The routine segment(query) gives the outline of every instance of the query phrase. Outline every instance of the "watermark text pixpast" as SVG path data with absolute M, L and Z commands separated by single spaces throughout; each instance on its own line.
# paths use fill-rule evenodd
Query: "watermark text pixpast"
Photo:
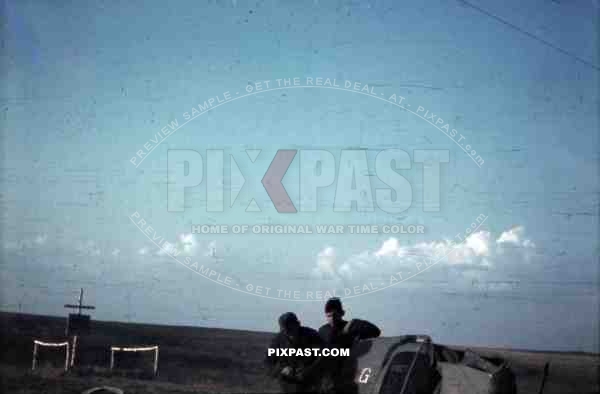
M 331 357 L 348 357 L 350 353 L 350 349 L 328 348 L 297 348 L 268 348 L 268 356 L 285 357 L 289 356 L 310 357 Z
M 284 177 L 295 157 L 299 157 L 299 172 L 300 212 L 316 212 L 318 204 L 318 190 L 335 185 L 335 196 L 332 207 L 334 212 L 350 212 L 354 202 L 359 212 L 374 212 L 376 206 L 384 212 L 392 214 L 402 213 L 412 205 L 413 191 L 411 184 L 399 171 L 413 169 L 413 162 L 422 167 L 423 181 L 423 211 L 428 212 L 438 212 L 440 208 L 440 174 L 442 165 L 449 162 L 450 155 L 448 150 L 414 150 L 412 161 L 408 152 L 401 149 L 388 149 L 379 151 L 374 161 L 374 170 L 371 174 L 366 150 L 358 149 L 341 149 L 338 162 L 331 151 L 314 149 L 304 150 L 279 149 L 275 154 L 261 181 L 263 186 L 278 213 L 297 213 L 298 211 L 282 183 Z M 185 190 L 200 185 L 204 180 L 204 159 L 201 153 L 194 150 L 168 150 L 168 212 L 182 212 L 185 208 Z M 206 212 L 224 212 L 224 189 L 226 182 L 224 171 L 225 150 L 213 149 L 206 151 Z M 245 183 L 245 179 L 235 160 L 234 155 L 229 154 L 231 167 L 236 169 L 238 182 Z M 373 194 L 372 181 L 373 177 L 389 187 L 376 188 Z M 232 207 L 235 200 L 235 196 L 231 202 Z
M 437 115 L 436 111 L 414 103 L 410 104 L 410 99 L 393 92 L 385 92 L 379 87 L 358 81 L 344 80 L 338 80 L 334 78 L 314 77 L 293 77 L 251 82 L 245 88 L 234 91 L 226 91 L 222 94 L 210 97 L 188 110 L 183 112 L 180 118 L 175 118 L 171 120 L 143 144 L 129 160 L 132 165 L 137 168 L 160 144 L 185 125 L 206 113 L 228 103 L 260 93 L 285 89 L 293 89 L 297 88 L 304 89 L 312 88 L 340 90 L 371 97 L 396 106 L 426 121 L 452 140 L 462 151 L 466 153 L 477 166 L 481 167 L 485 161 L 470 144 L 465 143 L 466 137 L 446 121 Z
M 289 220 L 277 220 L 278 224 L 263 224 L 249 223 L 232 210 L 217 222 L 209 217 L 193 221 L 186 217 L 186 227 L 205 240 L 231 237 L 210 237 L 211 234 L 267 234 L 273 237 L 284 235 L 325 234 L 398 234 L 423 234 L 430 229 L 420 224 L 406 224 L 406 216 L 391 218 L 410 209 L 413 205 L 422 207 L 423 212 L 437 212 L 441 210 L 442 187 L 450 182 L 448 178 L 440 179 L 454 168 L 450 164 L 450 151 L 441 149 L 407 149 L 387 143 L 371 149 L 362 145 L 333 151 L 314 146 L 309 149 L 297 149 L 299 142 L 287 141 L 284 145 L 248 148 L 241 158 L 231 145 L 226 149 L 205 149 L 207 145 L 174 147 L 167 150 L 167 211 L 179 213 L 204 206 L 207 212 L 223 212 L 242 207 L 250 217 L 260 210 L 259 200 L 281 214 L 316 212 L 325 209 L 348 214 L 342 215 L 317 214 L 288 216 Z M 338 288 L 306 290 L 305 286 L 289 290 L 284 282 L 273 283 L 270 287 L 237 278 L 224 270 L 226 257 L 217 258 L 213 247 L 211 257 L 190 255 L 190 250 L 169 244 L 137 211 L 129 219 L 160 250 L 158 255 L 175 261 L 189 271 L 217 284 L 245 294 L 267 298 L 304 301 L 320 300 L 334 296 L 354 297 L 383 290 L 426 271 L 450 254 L 483 224 L 488 216 L 480 215 L 463 231 L 456 234 L 457 245 L 449 241 L 443 255 L 392 259 L 393 273 L 379 273 L 374 280 L 355 287 L 337 277 L 323 284 L 337 283 Z M 439 131 L 481 168 L 484 161 L 461 132 L 444 119 L 452 116 L 437 111 L 379 85 L 313 76 L 309 77 L 280 78 L 250 83 L 239 89 L 231 89 L 188 108 L 179 116 L 173 116 L 130 157 L 129 163 L 137 169 L 155 149 L 180 129 L 197 118 L 224 105 L 246 97 L 279 90 L 304 89 L 327 89 L 347 92 L 358 98 L 367 97 L 417 117 Z M 340 218 L 353 216 L 353 211 L 367 218 L 347 221 Z M 362 214 L 378 210 L 388 213 L 390 218 L 383 218 L 377 214 Z M 388 257 L 377 254 L 367 256 L 383 263 Z M 240 168 L 239 159 L 248 164 Z M 424 216 L 410 214 L 411 218 Z

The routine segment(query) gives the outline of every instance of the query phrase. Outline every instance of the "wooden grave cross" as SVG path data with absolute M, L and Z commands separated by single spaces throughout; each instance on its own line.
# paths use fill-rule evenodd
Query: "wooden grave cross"
M 84 291 L 81 287 L 78 304 L 65 304 L 64 308 L 77 309 L 77 314 L 70 313 L 68 317 L 66 331 L 66 336 L 73 335 L 73 344 L 71 348 L 70 366 L 74 366 L 75 353 L 76 351 L 78 335 L 89 331 L 90 323 L 90 315 L 81 314 L 82 310 L 94 310 L 96 306 L 86 305 L 83 304 L 83 295 Z

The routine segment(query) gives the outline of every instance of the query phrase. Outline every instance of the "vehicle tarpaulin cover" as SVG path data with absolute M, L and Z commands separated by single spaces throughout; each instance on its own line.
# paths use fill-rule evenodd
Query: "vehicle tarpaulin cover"
M 492 360 L 484 358 L 474 352 L 454 350 L 444 346 L 433 344 L 428 336 L 402 336 L 400 337 L 380 338 L 358 342 L 353 347 L 349 358 L 346 362 L 342 374 L 347 377 L 348 385 L 343 392 L 362 394 L 481 394 L 516 394 L 514 376 L 508 367 L 500 360 Z

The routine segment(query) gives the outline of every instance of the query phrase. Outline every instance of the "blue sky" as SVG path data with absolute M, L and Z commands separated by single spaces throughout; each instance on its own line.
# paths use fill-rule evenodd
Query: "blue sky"
M 213 282 L 183 264 L 184 256 L 234 279 L 235 283 L 301 292 L 350 288 L 370 283 L 389 283 L 391 276 L 442 250 L 451 254 L 426 271 L 395 286 L 346 299 L 349 315 L 371 319 L 389 335 L 423 331 L 444 342 L 564 350 L 598 350 L 598 202 L 599 198 L 598 149 L 598 2 L 507 1 L 446 2 L 431 0 L 403 6 L 392 2 L 242 2 L 73 2 L 59 6 L 33 2 L 5 1 L 3 19 L 2 158 L 2 310 L 64 315 L 63 304 L 73 300 L 81 286 L 97 308 L 94 318 L 274 330 L 277 316 L 291 308 L 310 326 L 322 324 L 322 302 L 261 297 Z M 370 170 L 381 149 L 403 149 L 413 161 L 410 169 L 400 170 L 413 188 L 412 206 L 400 215 L 332 212 L 335 185 L 321 190 L 319 212 L 277 213 L 260 181 L 278 149 L 320 149 L 332 152 L 338 169 L 341 149 L 367 148 Z M 205 212 L 206 182 L 185 191 L 186 211 L 179 213 L 167 211 L 167 150 L 194 149 L 206 159 L 206 149 L 224 149 L 226 185 L 230 185 L 230 153 L 247 180 L 232 208 L 225 189 L 225 212 Z M 425 234 L 188 235 L 189 246 L 176 238 L 191 231 L 191 224 L 265 224 L 409 224 L 425 226 Z M 259 82 L 298 77 L 302 87 L 263 91 L 227 103 L 197 117 L 168 137 L 137 168 L 129 160 L 164 128 L 210 98 L 241 94 Z M 440 170 L 440 212 L 423 212 L 423 167 L 412 159 L 418 149 L 448 150 L 450 160 Z M 419 106 L 443 119 L 485 162 L 480 166 L 451 138 L 415 112 Z M 306 77 L 367 83 L 383 100 L 346 89 L 307 88 Z M 161 237 L 178 246 L 179 262 L 160 250 L 130 218 L 135 212 Z M 296 156 L 283 182 L 296 207 L 300 204 L 300 163 Z M 480 214 L 486 217 L 468 241 L 453 247 L 446 242 L 468 229 Z M 405 98 L 403 110 L 388 100 L 394 94 Z M 254 164 L 244 150 L 261 149 Z M 262 212 L 245 211 L 253 197 Z

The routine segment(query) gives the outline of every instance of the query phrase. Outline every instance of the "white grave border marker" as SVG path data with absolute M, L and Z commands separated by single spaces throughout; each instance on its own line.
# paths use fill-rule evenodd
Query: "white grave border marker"
M 66 350 L 65 363 L 64 370 L 67 371 L 69 367 L 69 341 L 64 342 L 56 343 L 43 342 L 38 340 L 34 340 L 33 358 L 32 363 L 32 371 L 35 370 L 37 363 L 37 358 L 38 350 L 39 346 L 54 347 L 60 347 L 65 346 Z
M 125 352 L 132 352 L 151 351 L 155 351 L 154 364 L 154 375 L 156 375 L 158 366 L 159 350 L 159 346 L 139 347 L 119 347 L 111 346 L 110 370 L 113 370 L 114 366 L 114 355 L 116 351 Z

